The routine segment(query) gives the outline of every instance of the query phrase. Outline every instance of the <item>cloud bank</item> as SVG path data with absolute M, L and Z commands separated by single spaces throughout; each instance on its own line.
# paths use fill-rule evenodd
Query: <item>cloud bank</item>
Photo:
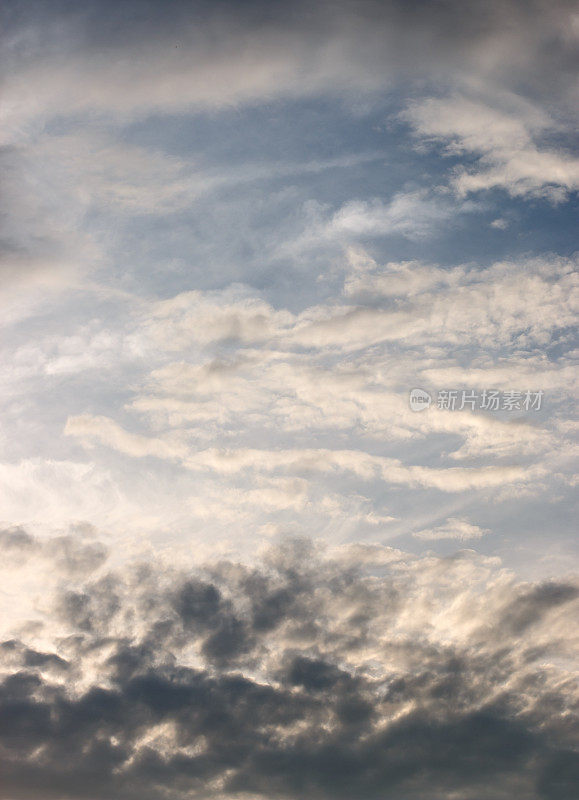
M 3 762 L 1 797 L 115 798 L 302 798 L 431 798 L 519 797 L 564 800 L 571 798 L 579 764 L 572 750 L 578 697 L 570 671 L 574 642 L 567 636 L 576 612 L 579 587 L 569 579 L 535 584 L 518 582 L 495 561 L 466 551 L 449 558 L 412 556 L 390 548 L 353 546 L 323 552 L 301 539 L 270 551 L 253 566 L 221 561 L 185 570 L 141 563 L 119 568 L 102 564 L 102 548 L 89 539 L 67 538 L 67 561 L 80 559 L 89 577 L 52 581 L 53 593 L 43 598 L 44 613 L 17 625 L 0 647 L 2 661 L 0 746 Z M 3 553 L 20 553 L 20 569 L 41 550 L 62 565 L 63 539 L 42 545 L 22 530 L 5 530 L 0 541 Z

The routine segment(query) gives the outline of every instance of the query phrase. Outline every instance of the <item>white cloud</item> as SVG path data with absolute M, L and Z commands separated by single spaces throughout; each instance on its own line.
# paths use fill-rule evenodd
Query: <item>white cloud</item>
M 81 440 L 86 446 L 90 446 L 98 442 L 132 457 L 141 458 L 148 456 L 154 456 L 160 458 L 183 458 L 187 452 L 186 446 L 178 440 L 182 437 L 172 437 L 172 441 L 148 437 L 126 431 L 111 419 L 103 416 L 96 417 L 88 414 L 69 418 L 64 429 L 65 435 L 74 436 Z
M 263 300 L 240 289 L 219 293 L 186 292 L 151 306 L 143 320 L 143 330 L 159 346 L 177 351 L 196 344 L 204 345 L 228 341 L 281 349 L 300 347 L 337 348 L 345 351 L 368 347 L 381 342 L 403 342 L 416 345 L 439 344 L 493 346 L 506 345 L 516 340 L 520 344 L 544 343 L 556 329 L 574 324 L 579 305 L 574 259 L 554 258 L 497 263 L 486 269 L 456 267 L 447 269 L 414 263 L 392 264 L 363 271 L 356 268 L 346 277 L 344 292 L 350 303 L 330 302 L 309 308 L 298 314 L 274 308 Z M 396 298 L 396 302 L 376 304 L 374 300 Z
M 247 470 L 261 472 L 274 472 L 280 469 L 294 474 L 314 472 L 349 472 L 364 480 L 378 478 L 387 483 L 438 488 L 442 491 L 452 492 L 503 485 L 509 482 L 523 481 L 542 472 L 540 468 L 525 469 L 517 466 L 500 466 L 438 469 L 422 466 L 406 466 L 397 459 L 374 456 L 361 451 L 317 449 L 305 448 L 297 450 L 266 450 L 251 448 L 238 449 L 215 447 L 197 451 L 188 448 L 178 432 L 164 439 L 147 437 L 129 433 L 109 418 L 84 415 L 68 419 L 65 429 L 67 435 L 77 437 L 86 447 L 99 443 L 132 457 L 141 458 L 148 456 L 181 461 L 190 470 L 208 470 L 224 475 L 233 475 Z
M 414 533 L 414 537 L 425 540 L 453 539 L 462 541 L 472 539 L 477 539 L 491 532 L 471 523 L 465 518 L 448 517 L 442 524 L 430 529 L 424 529 Z
M 0 495 L 1 519 L 7 524 L 23 524 L 39 526 L 44 529 L 54 529 L 73 521 L 98 520 L 104 525 L 115 517 L 126 517 L 127 508 L 123 498 L 123 492 L 109 471 L 92 463 L 36 458 L 13 463 L 0 463 Z
M 83 220 L 88 207 L 86 196 L 76 187 L 70 186 L 58 161 L 43 158 L 24 145 L 0 148 L 0 178 L 3 188 L 0 203 L 0 299 L 3 305 L 2 326 L 26 316 L 28 310 L 36 308 L 47 296 L 51 297 L 77 282 L 80 276 L 102 263 L 103 255 L 98 243 L 83 227 Z
M 290 519 L 319 519 L 325 507 L 328 519 L 343 516 L 345 526 L 383 524 L 390 515 L 371 498 L 367 507 L 340 505 L 349 492 L 360 492 L 360 483 L 448 493 L 490 493 L 497 500 L 546 491 L 553 482 L 563 485 L 573 453 L 563 444 L 567 431 L 558 424 L 560 416 L 503 416 L 466 410 L 450 412 L 433 407 L 423 414 L 413 413 L 408 404 L 408 387 L 421 384 L 433 392 L 445 388 L 542 389 L 558 402 L 571 401 L 574 373 L 566 355 L 548 362 L 536 349 L 575 314 L 573 262 L 557 259 L 495 264 L 489 268 L 459 267 L 449 269 L 416 262 L 392 263 L 382 267 L 360 250 L 349 252 L 341 299 L 296 313 L 274 307 L 246 288 L 238 287 L 222 292 L 186 292 L 169 299 L 139 306 L 126 330 L 114 340 L 118 358 L 134 358 L 139 371 L 123 410 L 133 422 L 122 424 L 116 414 L 69 413 L 65 434 L 88 449 L 91 458 L 155 458 L 168 463 L 176 476 L 194 473 L 201 481 L 193 493 L 187 478 L 175 491 L 188 493 L 187 505 L 194 517 L 216 523 L 237 518 L 240 525 L 290 525 Z M 448 346 L 469 347 L 469 359 L 464 364 Z M 73 352 L 52 343 L 51 352 Z M 336 480 L 343 486 L 338 493 L 331 486 Z
M 431 196 L 425 189 L 421 191 L 397 193 L 387 205 L 378 199 L 373 202 L 351 201 L 347 203 L 334 213 L 328 223 L 325 231 L 316 231 L 316 236 L 340 237 L 345 235 L 354 236 L 383 236 L 389 234 L 400 234 L 411 239 L 419 238 L 429 235 L 439 225 L 446 222 L 460 211 L 469 210 L 470 206 L 464 205 L 458 209 L 442 197 Z
M 448 99 L 430 99 L 417 101 L 402 115 L 413 127 L 417 136 L 444 144 L 449 155 L 474 154 L 480 159 L 474 169 L 457 168 L 452 182 L 460 197 L 478 191 L 498 187 L 504 189 L 514 196 L 541 196 L 556 201 L 564 200 L 569 192 L 579 190 L 579 160 L 561 149 L 535 142 L 551 133 L 557 133 L 557 124 L 540 111 L 524 104 L 518 98 L 511 98 L 513 107 L 506 112 L 480 102 L 458 96 Z

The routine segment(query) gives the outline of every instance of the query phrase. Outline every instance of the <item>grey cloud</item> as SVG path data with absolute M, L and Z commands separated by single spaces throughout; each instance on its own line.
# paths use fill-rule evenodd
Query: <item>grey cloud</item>
M 526 590 L 508 605 L 503 614 L 502 623 L 516 635 L 524 633 L 529 627 L 539 622 L 550 611 L 575 599 L 578 595 L 579 591 L 576 586 L 560 582 L 547 582 Z
M 50 161 L 40 148 L 25 147 L 19 136 L 19 147 L 0 145 L 0 179 L 3 187 L 0 199 L 0 269 L 3 291 L 42 287 L 45 292 L 47 287 L 58 288 L 70 283 L 73 277 L 98 261 L 96 245 L 89 235 L 79 229 L 86 206 L 86 197 L 83 203 L 82 189 L 71 188 L 58 164 Z M 58 193 L 58 203 L 54 202 Z
M 21 553 L 29 553 L 35 550 L 37 543 L 34 537 L 25 531 L 22 527 L 17 526 L 6 529 L 0 530 L 0 548 L 3 552 L 8 554 L 12 552 Z
M 42 795 L 48 798 L 207 798 L 251 796 L 269 798 L 412 798 L 506 798 L 513 795 L 538 800 L 571 800 L 573 788 L 575 721 L 566 711 L 576 700 L 562 665 L 549 674 L 540 666 L 546 657 L 557 658 L 559 629 L 542 614 L 557 606 L 561 625 L 569 625 L 577 591 L 573 583 L 522 585 L 495 578 L 495 567 L 469 552 L 452 559 L 416 558 L 391 550 L 386 567 L 381 547 L 365 553 L 364 564 L 357 561 L 355 547 L 334 559 L 301 540 L 270 552 L 261 564 L 249 566 L 222 561 L 188 573 L 149 566 L 130 568 L 89 581 L 73 593 L 64 586 L 55 600 L 61 621 L 53 636 L 53 651 L 36 649 L 24 641 L 9 640 L 0 649 L 5 666 L 0 692 L 0 748 L 5 766 L 1 797 L 17 800 Z M 454 616 L 452 642 L 438 627 L 443 607 Z M 537 618 L 534 627 L 525 624 L 529 612 Z M 524 632 L 524 639 L 512 638 L 514 630 Z M 493 637 L 481 632 L 491 624 Z
M 35 537 L 19 526 L 15 526 L 0 530 L 0 553 L 11 564 L 24 564 L 32 558 L 41 558 L 45 560 L 59 572 L 80 576 L 96 571 L 104 564 L 108 557 L 108 548 L 101 542 L 87 539 L 78 533 L 73 525 L 71 533 L 52 536 L 47 538 Z
M 71 535 L 64 535 L 49 539 L 44 548 L 45 556 L 52 560 L 63 570 L 76 574 L 82 574 L 94 571 L 104 564 L 108 557 L 107 547 L 99 542 L 86 542 L 78 541 L 78 538 Z
M 0 646 L 1 659 L 5 663 L 19 663 L 24 667 L 45 669 L 67 670 L 69 666 L 68 661 L 53 653 L 46 653 L 27 647 L 19 640 L 14 639 L 3 642 Z
M 560 94 L 572 75 L 575 55 L 568 33 L 573 4 L 564 0 L 556 2 L 512 0 L 489 3 L 479 0 L 431 4 L 398 0 L 312 4 L 301 3 L 107 2 L 103 0 L 73 6 L 68 3 L 8 3 L 5 12 L 5 67 L 18 78 L 23 75 L 44 92 L 51 103 L 56 98 L 69 110 L 94 108 L 122 113 L 155 108 L 176 108 L 195 104 L 212 106 L 282 95 L 383 88 L 390 79 L 403 71 L 405 78 L 455 74 L 460 67 L 468 76 L 500 81 L 522 89 Z M 29 100 L 37 109 L 42 103 L 36 92 Z M 7 88 L 14 90 L 18 84 L 8 79 Z
M 213 584 L 187 580 L 179 590 L 175 599 L 175 608 L 185 628 L 191 628 L 210 632 L 203 644 L 202 653 L 207 659 L 227 662 L 230 658 L 250 648 L 249 632 L 245 623 L 234 613 L 230 602 L 223 599 L 220 592 Z

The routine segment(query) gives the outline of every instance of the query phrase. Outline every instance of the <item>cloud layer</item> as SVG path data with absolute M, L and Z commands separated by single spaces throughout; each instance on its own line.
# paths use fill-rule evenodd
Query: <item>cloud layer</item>
M 323 553 L 304 540 L 269 551 L 260 564 L 249 566 L 223 561 L 186 570 L 141 564 L 114 569 L 102 567 L 102 548 L 88 540 L 62 538 L 42 546 L 59 570 L 80 559 L 90 577 L 52 581 L 54 595 L 43 597 L 44 615 L 14 626 L 14 634 L 0 646 L 4 668 L 1 687 L 3 780 L 2 798 L 52 797 L 201 798 L 265 797 L 270 798 L 427 798 L 521 797 L 563 800 L 571 797 L 578 763 L 572 752 L 577 694 L 569 671 L 574 645 L 568 637 L 579 590 L 571 581 L 521 584 L 494 562 L 466 551 L 451 558 L 417 558 L 389 548 L 352 546 Z M 19 554 L 22 570 L 29 558 L 38 558 L 40 544 L 23 531 L 2 532 L 2 553 Z

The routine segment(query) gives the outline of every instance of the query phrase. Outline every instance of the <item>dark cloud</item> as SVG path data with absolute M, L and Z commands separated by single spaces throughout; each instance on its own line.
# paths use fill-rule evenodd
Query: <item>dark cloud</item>
M 52 637 L 53 650 L 12 638 L 0 647 L 4 670 L 0 693 L 0 751 L 3 763 L 2 798 L 114 798 L 125 799 L 238 797 L 348 799 L 506 798 L 513 796 L 551 800 L 572 800 L 575 782 L 573 702 L 576 697 L 563 668 L 544 670 L 545 658 L 564 658 L 559 634 L 571 622 L 577 591 L 571 582 L 529 585 L 495 582 L 473 552 L 452 559 L 412 559 L 393 552 L 389 568 L 365 555 L 365 566 L 356 563 L 354 549 L 338 560 L 320 555 L 304 541 L 272 551 L 259 567 L 222 562 L 188 574 L 142 566 L 96 575 L 72 589 L 63 584 L 54 601 L 59 621 L 52 634 L 48 622 L 41 635 Z M 433 631 L 438 612 L 430 613 L 433 597 L 443 593 L 442 605 L 464 606 L 453 626 L 464 630 L 452 640 Z M 452 570 L 476 584 L 484 573 L 485 606 L 458 579 L 452 590 Z M 30 548 L 26 531 L 11 531 L 10 540 Z M 46 547 L 58 559 L 59 547 Z
M 35 550 L 37 546 L 36 540 L 21 527 L 17 526 L 0 530 L 0 548 L 4 554 L 17 553 L 29 554 Z
M 25 646 L 22 642 L 13 639 L 0 643 L 0 650 L 3 663 L 7 663 L 20 664 L 25 667 L 37 668 L 44 670 L 52 668 L 58 671 L 64 671 L 68 669 L 68 661 L 53 653 L 43 653 Z
M 524 94 L 550 97 L 551 104 L 573 84 L 578 60 L 569 30 L 574 4 L 566 0 L 495 0 L 428 2 L 424 0 L 344 0 L 326 3 L 204 2 L 170 2 L 93 0 L 84 4 L 45 2 L 4 4 L 5 60 L 9 73 L 25 72 L 33 80 L 39 63 L 46 72 L 37 76 L 51 96 L 56 90 L 62 111 L 93 107 L 121 112 L 190 105 L 215 106 L 275 96 L 312 94 L 321 91 L 338 93 L 389 88 L 392 77 L 406 80 L 443 77 L 456 83 L 466 78 L 489 78 Z M 74 70 L 84 86 L 84 95 L 77 89 Z M 60 90 L 50 81 L 50 70 Z
M 529 627 L 540 622 L 549 611 L 576 598 L 578 594 L 577 586 L 555 582 L 547 582 L 540 585 L 526 590 L 509 605 L 503 615 L 502 623 L 514 634 L 521 634 Z
M 11 563 L 23 563 L 34 557 L 41 558 L 50 562 L 53 568 L 60 572 L 68 573 L 76 576 L 83 575 L 96 571 L 104 564 L 108 557 L 108 550 L 102 542 L 84 539 L 81 535 L 70 533 L 43 539 L 32 536 L 22 528 L 17 526 L 0 530 L 0 554 Z

